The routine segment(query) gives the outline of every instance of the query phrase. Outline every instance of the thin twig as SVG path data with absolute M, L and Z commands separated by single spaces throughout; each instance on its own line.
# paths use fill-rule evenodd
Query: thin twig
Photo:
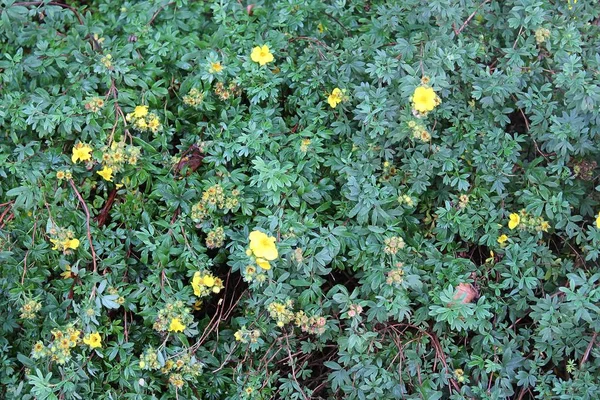
M 590 353 L 598 334 L 599 333 L 595 332 L 594 333 L 591 340 L 587 347 L 585 352 L 580 363 L 580 369 L 581 369 L 588 358 Z
M 295 364 L 291 353 L 290 346 L 288 338 L 288 334 L 286 332 L 285 336 L 287 347 L 288 354 L 291 368 L 292 368 L 292 376 L 297 385 L 300 392 L 305 400 L 309 400 L 309 399 L 304 392 L 300 384 L 297 379 L 296 374 Z
M 455 34 L 458 36 L 462 31 L 468 24 L 475 15 L 479 10 L 482 6 L 491 1 L 492 0 L 484 0 L 477 8 L 467 19 L 458 30 L 454 29 Z
M 168 3 L 163 5 L 158 8 L 158 9 L 153 15 L 147 24 L 147 26 L 150 26 L 154 21 L 161 11 L 165 9 L 167 7 L 171 5 L 175 4 L 175 2 L 170 2 Z
M 86 215 L 86 220 L 87 236 L 89 243 L 92 256 L 93 269 L 93 273 L 96 273 L 97 271 L 96 254 L 94 249 L 91 235 L 90 220 L 91 219 L 89 210 L 84 200 L 79 192 L 76 187 L 72 179 L 70 179 L 69 182 L 72 188 L 75 192 L 84 211 Z M 95 285 L 92 294 L 92 298 L 95 291 Z

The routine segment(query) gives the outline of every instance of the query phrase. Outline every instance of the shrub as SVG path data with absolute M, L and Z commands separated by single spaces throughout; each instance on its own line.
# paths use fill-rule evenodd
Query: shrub
M 600 9 L 591 1 L 491 0 L 319 1 L 160 1 L 20 2 L 1 0 L 0 132 L 0 397 L 10 399 L 214 399 L 595 398 L 599 388 L 600 215 L 597 160 L 600 152 Z

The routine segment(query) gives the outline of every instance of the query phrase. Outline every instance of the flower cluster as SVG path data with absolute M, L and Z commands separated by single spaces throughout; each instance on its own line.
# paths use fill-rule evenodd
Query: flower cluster
M 545 220 L 541 217 L 535 217 L 529 214 L 524 210 L 522 210 L 518 213 L 511 213 L 509 216 L 508 228 L 512 230 L 517 228 L 521 230 L 524 230 L 540 232 L 547 232 L 550 227 L 549 222 Z
M 172 332 L 183 332 L 193 321 L 193 317 L 190 312 L 189 308 L 186 307 L 182 301 L 176 301 L 173 303 L 167 303 L 165 307 L 158 312 L 156 321 L 154 323 L 153 328 L 157 331 L 162 333 L 167 331 Z
M 402 194 L 400 195 L 399 195 L 397 200 L 400 206 L 405 204 L 408 207 L 412 207 L 414 206 L 414 202 L 413 198 L 406 194 Z
M 202 200 L 192 206 L 191 217 L 194 222 L 199 223 L 206 219 L 211 212 L 220 211 L 228 212 L 236 208 L 239 204 L 238 197 L 240 193 L 237 189 L 232 190 L 229 196 L 226 196 L 225 192 L 221 185 L 215 184 L 202 192 Z
M 394 264 L 394 269 L 393 269 L 387 273 L 387 277 L 386 282 L 389 285 L 394 285 L 394 284 L 398 285 L 402 283 L 404 278 L 403 262 L 398 262 Z
M 220 99 L 224 101 L 230 99 L 228 98 L 235 97 L 241 95 L 241 88 L 234 83 L 235 82 L 230 82 L 227 86 L 221 82 L 217 82 L 214 88 L 214 92 Z
M 294 321 L 296 326 L 301 328 L 303 332 L 316 335 L 320 335 L 324 333 L 326 324 L 326 318 L 321 316 L 320 317 L 314 316 L 308 317 L 304 311 L 300 311 L 295 314 Z
M 420 140 L 425 143 L 430 142 L 431 138 L 431 135 L 424 126 L 416 121 L 412 120 L 410 120 L 407 124 L 412 133 L 413 138 L 417 140 Z
M 389 181 L 397 172 L 397 170 L 395 166 L 388 161 L 383 162 L 383 169 L 381 177 L 381 181 Z
M 185 354 L 180 357 L 164 361 L 164 356 L 152 347 L 147 347 L 140 356 L 139 365 L 140 369 L 145 370 L 159 370 L 163 375 L 168 376 L 168 381 L 177 388 L 182 388 L 186 380 L 190 381 L 194 378 L 198 377 L 202 372 L 203 366 L 195 357 Z
M 413 111 L 416 116 L 424 116 L 431 111 L 441 103 L 441 99 L 439 97 L 432 88 L 425 83 L 424 83 L 416 88 L 411 98 L 412 106 Z M 428 83 L 428 80 L 424 81 Z
M 191 284 L 194 291 L 195 296 L 199 297 L 204 297 L 208 296 L 212 293 L 217 294 L 224 288 L 223 282 L 220 278 L 216 277 L 210 272 L 206 272 L 196 271 L 192 279 Z
M 286 324 L 294 320 L 295 320 L 295 315 L 292 310 L 293 306 L 293 301 L 289 299 L 285 303 L 275 302 L 270 303 L 267 307 L 270 317 L 274 319 L 279 327 L 282 327 Z
M 35 319 L 42 306 L 41 303 L 35 300 L 29 300 L 22 305 L 20 311 L 21 311 L 20 318 L 25 319 L 31 319 L 29 320 Z
M 139 147 L 131 145 L 127 145 L 122 141 L 118 142 L 114 141 L 110 147 L 106 146 L 102 148 L 102 162 L 105 168 L 109 169 L 115 173 L 120 172 L 123 170 L 124 165 L 128 164 L 134 166 L 136 165 L 140 157 L 141 151 Z
M 70 325 L 61 330 L 60 329 L 52 330 L 53 340 L 46 345 L 41 340 L 35 343 L 32 349 L 32 359 L 38 359 L 48 357 L 54 362 L 61 365 L 65 364 L 71 357 L 71 350 L 80 343 L 80 339 L 81 331 L 77 329 L 72 325 Z
M 95 97 L 90 100 L 84 105 L 85 109 L 95 113 L 97 112 L 104 107 L 104 103 L 105 104 L 103 99 L 99 97 Z
M 234 333 L 235 340 L 245 344 L 248 343 L 256 343 L 261 334 L 259 329 L 251 330 L 247 329 L 244 325 L 239 330 Z
M 156 133 L 162 129 L 162 126 L 156 114 L 148 112 L 148 106 L 140 105 L 142 106 L 136 106 L 133 112 L 126 115 L 127 122 L 132 122 L 134 128 L 142 132 L 150 131 Z
M 57 228 L 51 228 L 49 231 L 50 237 L 51 235 L 50 241 L 53 245 L 52 250 L 59 250 L 66 254 L 70 254 L 71 250 L 75 250 L 79 247 L 80 243 L 79 239 L 75 238 L 73 231 L 67 229 Z
M 101 58 L 101 63 L 108 69 L 112 69 L 112 56 L 111 54 L 107 54 Z
M 272 261 L 278 258 L 278 251 L 275 244 L 275 237 L 270 236 L 260 231 L 256 230 L 249 233 L 249 239 L 250 243 L 248 248 L 246 254 L 253 257 L 257 265 L 264 270 L 269 270 L 271 267 L 269 261 Z
M 458 205 L 459 209 L 463 209 L 466 208 L 469 202 L 469 196 L 465 194 L 461 194 L 459 197 L 459 203 Z
M 184 104 L 196 108 L 200 106 L 204 100 L 205 95 L 204 94 L 204 93 L 200 91 L 196 88 L 192 88 L 187 95 L 184 96 L 183 99 Z
M 360 315 L 362 313 L 363 309 L 361 305 L 355 304 L 351 304 L 347 313 L 349 317 L 353 318 Z
M 538 45 L 542 44 L 549 38 L 551 34 L 550 30 L 546 28 L 541 27 L 535 30 L 535 38 Z
M 255 281 L 259 283 L 263 283 L 266 279 L 267 278 L 265 274 L 261 272 L 262 270 L 257 269 L 257 267 L 253 265 L 247 265 L 244 269 L 242 273 L 243 277 L 243 281 L 251 283 L 249 282 Z
M 348 97 L 346 95 L 346 90 L 344 89 L 340 89 L 336 87 L 332 91 L 328 96 L 327 101 L 331 108 L 336 108 L 339 103 L 347 101 Z
M 207 248 L 212 249 L 221 247 L 224 245 L 225 235 L 223 227 L 216 227 L 208 232 L 206 239 L 206 244 Z
M 397 252 L 405 247 L 405 243 L 403 239 L 403 238 L 396 236 L 388 238 L 387 237 L 384 241 L 385 246 L 384 249 L 384 253 L 391 255 L 393 255 L 397 254 Z
M 62 180 L 64 179 L 68 180 L 72 179 L 72 173 L 71 171 L 67 169 L 68 170 L 61 170 L 57 171 L 56 176 L 58 180 Z
M 150 346 L 146 348 L 140 356 L 139 365 L 140 369 L 145 370 L 156 370 L 161 368 L 160 359 L 158 351 L 154 348 Z
M 308 149 L 308 146 L 311 144 L 311 140 L 309 139 L 304 139 L 301 141 L 300 150 L 303 153 L 307 153 Z

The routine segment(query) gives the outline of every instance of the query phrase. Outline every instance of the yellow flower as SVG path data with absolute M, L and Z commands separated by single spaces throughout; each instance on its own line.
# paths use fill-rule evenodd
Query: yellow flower
M 596 219 L 596 227 L 600 229 L 600 212 L 599 212 Z
M 520 216 L 516 213 L 512 213 L 509 217 L 510 219 L 508 225 L 509 229 L 513 230 L 514 229 L 519 225 L 520 221 Z
M 58 171 L 56 175 L 57 179 L 61 180 L 65 178 L 65 172 L 63 171 Z
M 102 348 L 101 337 L 97 332 L 86 336 L 83 340 L 83 342 L 93 349 L 94 348 Z
M 71 278 L 72 274 L 71 271 L 71 267 L 72 266 L 68 265 L 65 267 L 65 271 L 61 273 L 61 276 L 64 278 L 62 279 L 67 279 Z
M 317 28 L 319 32 L 319 33 L 323 33 L 325 29 L 322 23 L 319 23 L 317 27 Z
M 500 244 L 502 244 L 508 240 L 508 236 L 505 234 L 500 235 L 497 239 L 497 242 Z
M 80 160 L 83 161 L 87 161 L 91 159 L 91 153 L 92 149 L 89 145 L 81 143 L 77 143 L 73 148 L 72 153 L 72 162 L 74 163 Z
M 212 287 L 215 283 L 215 278 L 209 275 L 205 275 L 203 279 L 204 283 L 204 285 L 208 287 Z
M 267 45 L 259 46 L 254 47 L 252 51 L 251 56 L 252 61 L 259 63 L 262 66 L 274 60 L 274 57 Z
M 436 94 L 432 88 L 428 87 L 419 86 L 415 90 L 412 97 L 413 107 L 415 110 L 421 113 L 425 113 L 430 111 L 434 109 L 436 105 Z
M 221 64 L 220 62 L 214 62 L 210 64 L 209 72 L 212 73 L 220 73 L 224 68 Z
M 199 286 L 204 285 L 204 281 L 200 274 L 201 273 L 197 271 L 194 275 L 191 284 L 193 289 L 196 296 L 200 296 L 201 294 L 201 290 Z
M 78 248 L 80 244 L 80 241 L 76 238 L 72 239 L 69 239 L 64 241 L 63 245 L 65 249 L 73 249 L 73 250 Z
M 255 257 L 264 259 L 270 261 L 274 260 L 278 257 L 278 253 L 277 249 L 275 245 L 275 238 L 269 236 L 262 232 L 255 230 L 250 233 L 249 237 L 250 243 L 249 247 Z
M 160 128 L 160 122 L 158 118 L 157 117 L 153 117 L 155 118 L 150 119 L 147 124 L 147 127 L 154 132 L 157 132 Z
M 109 167 L 105 166 L 104 167 L 102 170 L 98 171 L 97 170 L 97 174 L 101 176 L 104 180 L 111 182 L 112 182 L 112 177 L 113 169 Z
M 239 330 L 234 333 L 234 337 L 236 341 L 241 341 L 243 337 L 242 331 L 240 330 Z
M 331 94 L 329 95 L 327 100 L 329 104 L 332 108 L 335 108 L 343 99 L 343 91 L 338 88 L 334 88 Z
M 263 270 L 267 270 L 271 269 L 271 267 L 268 261 L 262 258 L 258 258 L 257 257 L 256 262 Z
M 173 318 L 170 323 L 169 328 L 168 330 L 172 332 L 183 332 L 186 327 L 181 322 L 179 318 Z
M 544 221 L 540 223 L 539 228 L 540 230 L 544 232 L 548 232 L 548 230 L 550 227 L 550 226 L 549 222 L 545 221 Z
M 133 118 L 137 119 L 145 117 L 148 113 L 148 106 L 145 106 L 141 105 L 143 106 L 136 106 L 133 113 L 132 114 Z

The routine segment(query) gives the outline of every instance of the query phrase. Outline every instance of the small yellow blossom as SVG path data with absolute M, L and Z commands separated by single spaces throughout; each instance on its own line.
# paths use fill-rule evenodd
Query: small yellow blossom
M 415 110 L 421 113 L 426 113 L 433 110 L 437 104 L 435 91 L 430 87 L 419 86 L 415 90 L 412 97 L 413 107 Z
M 61 273 L 61 275 L 63 278 L 64 279 L 70 279 L 72 276 L 71 267 L 72 266 L 68 265 L 65 267 L 65 271 Z
M 274 57 L 267 45 L 259 46 L 254 47 L 252 51 L 251 56 L 252 61 L 256 62 L 263 66 L 268 63 L 274 61 Z
M 101 176 L 104 180 L 111 182 L 112 182 L 112 177 L 113 169 L 109 167 L 105 166 L 102 170 L 98 171 L 97 170 L 97 174 Z
M 58 171 L 56 175 L 57 179 L 61 180 L 65 178 L 65 172 L 63 171 Z
M 72 154 L 72 162 L 74 163 L 80 160 L 83 161 L 87 161 L 91 159 L 91 156 L 92 148 L 88 145 L 80 142 L 73 147 Z
M 74 239 L 69 239 L 64 242 L 63 245 L 65 249 L 72 249 L 74 250 L 78 248 L 80 244 L 80 241 L 76 238 L 72 238 Z
M 600 228 L 600 211 L 597 215 L 596 220 L 596 226 L 599 230 Z
M 234 337 L 236 341 L 242 341 L 243 335 L 242 331 L 240 330 L 239 330 L 234 333 Z
M 173 318 L 170 323 L 169 328 L 168 330 L 172 332 L 183 332 L 186 327 L 181 322 L 179 318 Z
M 212 62 L 210 65 L 209 72 L 212 73 L 220 73 L 224 68 L 221 64 L 220 62 Z
M 97 333 L 92 333 L 86 336 L 83 340 L 83 342 L 93 349 L 94 348 L 100 348 L 102 347 L 101 338 L 100 334 L 96 332 Z
M 208 287 L 212 287 L 215 283 L 215 278 L 209 275 L 205 275 L 203 279 L 204 285 Z
M 132 114 L 131 114 L 133 118 L 137 119 L 145 117 L 148 113 L 148 106 L 142 105 L 140 106 L 136 106 Z
M 516 213 L 512 213 L 511 215 L 510 213 L 509 220 L 510 218 L 508 225 L 509 229 L 513 230 L 514 229 L 519 225 L 520 221 L 520 216 Z
M 508 239 L 508 236 L 505 234 L 500 235 L 497 239 L 497 241 L 500 245 L 501 244 L 505 243 Z
M 340 89 L 336 87 L 337 88 L 334 88 L 330 95 L 329 95 L 327 100 L 329 105 L 333 108 L 337 108 L 336 107 L 339 103 L 343 101 L 344 95 L 343 91 Z

